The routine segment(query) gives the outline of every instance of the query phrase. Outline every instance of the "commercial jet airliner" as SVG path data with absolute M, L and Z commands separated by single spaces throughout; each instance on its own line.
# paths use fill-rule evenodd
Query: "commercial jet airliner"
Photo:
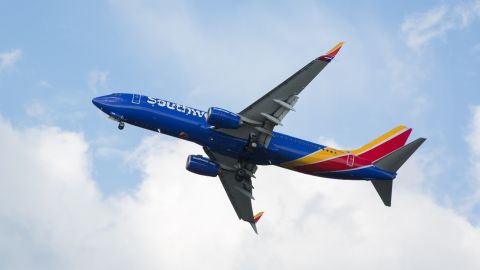
M 234 113 L 222 108 L 212 107 L 204 111 L 162 99 L 139 94 L 117 93 L 94 98 L 91 102 L 118 123 L 118 128 L 123 129 L 126 123 L 146 129 L 193 142 L 202 146 L 207 157 L 200 155 L 191 155 L 187 157 L 186 170 L 200 175 L 214 177 L 218 176 L 239 219 L 249 222 L 256 233 L 256 224 L 263 212 L 254 215 L 251 202 L 254 198 L 252 181 L 258 165 L 274 165 L 310 175 L 335 179 L 364 180 L 370 181 L 386 206 L 391 206 L 392 183 L 397 171 L 426 139 L 420 138 L 406 144 L 412 129 L 402 125 L 398 126 L 369 143 L 357 149 L 340 150 L 273 131 L 275 127 L 282 124 L 283 119 L 294 107 L 302 91 L 334 58 L 342 46 L 343 41 L 328 52 L 312 61 L 262 97 L 238 113 Z

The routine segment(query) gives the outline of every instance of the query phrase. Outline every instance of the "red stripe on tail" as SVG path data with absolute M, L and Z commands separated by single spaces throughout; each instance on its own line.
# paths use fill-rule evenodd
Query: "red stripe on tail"
M 358 155 L 358 156 L 363 158 L 367 160 L 372 163 L 386 155 L 396 150 L 405 145 L 406 142 L 412 130 L 410 127 L 409 129 L 401 133 L 374 147 Z

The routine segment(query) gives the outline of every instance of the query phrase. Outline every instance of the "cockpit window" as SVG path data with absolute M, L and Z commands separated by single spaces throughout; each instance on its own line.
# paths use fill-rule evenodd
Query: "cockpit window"
M 121 96 L 120 95 L 120 93 L 113 93 L 112 96 L 117 97 Z

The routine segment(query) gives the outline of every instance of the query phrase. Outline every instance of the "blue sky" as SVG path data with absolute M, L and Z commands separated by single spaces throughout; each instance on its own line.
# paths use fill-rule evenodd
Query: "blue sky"
M 289 117 L 283 131 L 318 142 L 318 136 L 333 138 L 343 145 L 355 147 L 401 122 L 413 127 L 418 135 L 430 138 L 424 150 L 441 149 L 445 164 L 450 164 L 449 177 L 434 180 L 447 190 L 464 187 L 448 180 L 452 177 L 464 179 L 469 164 L 463 161 L 469 152 L 463 137 L 468 130 L 472 106 L 476 105 L 480 57 L 478 23 L 474 17 L 466 26 L 448 30 L 426 42 L 417 50 L 408 47 L 401 26 L 408 18 L 439 7 L 453 8 L 457 3 L 429 1 L 405 4 L 377 2 L 328 4 L 311 2 L 293 3 L 283 1 L 273 6 L 251 2 L 242 4 L 220 3 L 192 3 L 167 5 L 153 2 L 142 2 L 139 8 L 166 15 L 168 8 L 189 16 L 187 24 L 195 31 L 191 48 L 177 48 L 173 41 L 164 41 L 178 33 L 177 39 L 187 39 L 189 26 L 168 25 L 168 29 L 136 30 L 142 23 L 155 25 L 163 22 L 129 16 L 122 2 L 96 2 L 68 3 L 63 1 L 43 3 L 2 3 L 6 15 L 1 18 L 2 26 L 0 34 L 5 37 L 0 49 L 4 53 L 18 48 L 22 55 L 14 67 L 2 71 L 1 89 L 15 100 L 8 98 L 0 100 L 3 116 L 19 125 L 52 124 L 84 133 L 89 141 L 110 136 L 119 148 L 130 148 L 149 133 L 130 129 L 120 134 L 91 107 L 90 98 L 114 91 L 146 93 L 205 109 L 212 105 L 218 105 L 238 111 L 280 82 L 312 58 L 326 51 L 340 40 L 346 40 L 346 46 L 333 65 L 311 85 L 298 105 L 298 113 Z M 103 165 L 94 169 L 101 179 L 98 183 L 106 193 L 134 186 L 136 182 L 120 180 L 131 176 L 128 171 L 114 172 L 120 161 L 113 157 L 106 159 L 95 157 Z M 205 59 L 195 59 L 191 67 L 182 51 L 200 57 L 206 48 Z M 212 81 L 221 70 L 228 78 L 220 82 Z M 269 44 L 283 42 L 281 48 L 269 50 Z M 290 40 L 289 35 L 297 36 L 307 34 L 305 39 Z M 209 45 L 222 47 L 218 55 Z M 238 46 L 246 60 L 238 59 Z M 411 115 L 418 103 L 421 112 Z M 352 68 L 347 65 L 357 59 L 361 59 Z M 328 37 L 322 32 L 334 32 L 336 36 Z M 206 71 L 195 74 L 204 65 L 208 66 Z M 261 68 L 279 64 L 278 69 Z M 182 17 L 172 18 L 182 23 Z M 283 53 L 274 56 L 270 51 Z M 310 5 L 315 8 L 305 12 Z M 236 72 L 246 72 L 239 77 Z M 388 71 L 392 66 L 398 70 Z M 200 77 L 205 72 L 207 78 Z
M 201 109 L 218 106 L 234 111 L 239 111 L 282 81 L 315 57 L 324 53 L 340 41 L 347 42 L 338 56 L 304 91 L 296 107 L 296 112 L 288 116 L 278 131 L 325 144 L 329 142 L 346 147 L 358 147 L 400 123 L 413 127 L 413 136 L 428 138 L 405 177 L 399 179 L 403 187 L 414 185 L 414 192 L 424 194 L 438 206 L 454 212 L 474 226 L 478 226 L 480 178 L 476 160 L 480 155 L 480 127 L 478 86 L 480 82 L 480 1 L 335 1 L 279 1 L 271 2 L 245 1 L 238 3 L 219 1 L 179 1 L 175 2 L 118 0 L 70 2 L 60 1 L 35 2 L 27 1 L 0 1 L 0 35 L 2 39 L 0 48 L 0 113 L 2 121 L 20 137 L 28 138 L 29 131 L 50 130 L 54 127 L 62 132 L 77 134 L 79 140 L 85 144 L 86 174 L 103 200 L 118 200 L 123 196 L 137 198 L 150 175 L 144 166 L 150 152 L 145 149 L 153 140 L 160 140 L 158 144 L 176 144 L 174 140 L 131 127 L 121 131 L 90 103 L 93 97 L 113 92 L 136 92 L 167 99 Z M 192 176 L 185 171 L 180 171 L 178 181 Z M 200 153 L 200 148 L 185 148 Z M 410 179 L 416 176 L 424 180 Z

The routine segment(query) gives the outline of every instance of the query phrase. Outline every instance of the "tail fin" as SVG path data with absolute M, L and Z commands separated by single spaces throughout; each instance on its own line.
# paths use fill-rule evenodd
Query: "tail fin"
M 383 157 L 374 163 L 375 166 L 383 170 L 395 173 L 421 145 L 425 142 L 426 138 L 419 138 L 402 147 Z M 394 180 L 372 180 L 371 182 L 385 205 L 387 206 L 391 206 L 392 186 Z
M 369 143 L 363 146 L 358 149 L 352 151 L 352 153 L 372 163 L 387 155 L 396 150 L 404 146 L 412 130 L 412 129 L 402 125 L 400 125 L 386 133 Z

